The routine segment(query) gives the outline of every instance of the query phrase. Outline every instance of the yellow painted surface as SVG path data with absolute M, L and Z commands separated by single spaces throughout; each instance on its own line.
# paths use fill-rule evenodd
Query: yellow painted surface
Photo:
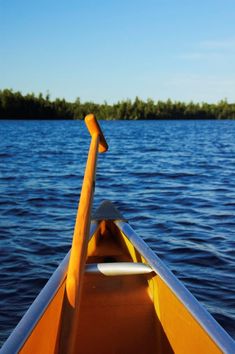
M 149 293 L 154 305 L 155 311 L 160 322 L 165 335 L 170 344 L 173 352 L 181 354 L 205 354 L 222 353 L 221 351 L 196 320 L 190 313 L 159 276 L 155 275 L 149 279 Z M 146 263 L 142 256 L 136 251 L 128 239 L 122 234 L 122 238 L 128 249 L 134 261 L 138 261 L 142 260 L 142 262 Z
M 101 275 L 85 274 L 79 313 L 78 326 L 74 334 L 76 339 L 74 353 L 79 354 L 158 354 L 170 354 L 175 353 L 184 354 L 206 354 L 221 353 L 217 346 L 162 280 L 154 273 L 146 275 L 116 276 L 112 277 Z M 87 263 L 100 262 L 145 261 L 125 236 L 120 233 L 112 222 L 102 222 L 100 228 L 88 245 Z M 60 344 L 59 331 L 60 317 L 64 288 L 64 284 L 50 305 L 20 353 L 50 354 L 55 353 L 66 353 L 66 349 L 58 350 Z M 63 321 L 64 327 L 67 322 Z
M 221 353 L 217 346 L 195 319 L 192 316 L 185 307 L 159 277 L 155 276 L 153 280 L 154 284 L 154 290 L 153 295 L 157 310 L 160 309 L 160 320 L 165 333 L 175 353 L 189 354 L 187 353 L 203 354 Z
M 38 323 L 20 351 L 20 354 L 39 354 L 56 353 L 57 338 L 59 334 L 60 315 L 62 306 L 63 296 L 65 288 L 65 280 L 53 300 L 49 305 L 46 311 Z

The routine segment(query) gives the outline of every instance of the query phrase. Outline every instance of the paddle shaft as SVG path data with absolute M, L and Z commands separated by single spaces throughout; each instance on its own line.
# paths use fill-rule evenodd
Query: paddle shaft
M 89 236 L 91 212 L 95 182 L 95 175 L 99 140 L 99 136 L 95 134 L 92 138 L 88 158 L 83 182 L 81 194 L 75 226 L 71 251 L 67 275 L 66 286 L 67 297 L 71 306 L 75 308 L 78 304 L 78 291 L 81 287 L 81 282 L 86 260 L 87 248 Z
M 108 147 L 98 124 L 93 115 L 88 115 L 85 120 L 88 128 L 92 136 L 90 146 L 83 182 L 78 210 L 76 220 L 68 269 L 66 282 L 65 297 L 62 312 L 62 323 L 59 353 L 65 353 L 72 354 L 76 352 L 76 336 L 78 328 L 79 316 L 79 310 L 81 298 L 83 279 L 87 254 L 91 216 L 91 212 L 95 185 L 96 167 L 98 151 L 102 152 L 106 151 Z

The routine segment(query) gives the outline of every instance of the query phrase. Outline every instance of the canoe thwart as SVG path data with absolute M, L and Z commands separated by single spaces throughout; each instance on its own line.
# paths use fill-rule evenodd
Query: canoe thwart
M 116 262 L 112 263 L 97 263 L 87 264 L 85 268 L 85 272 L 89 274 L 100 274 L 108 276 L 112 276 L 133 275 L 148 274 L 153 271 L 151 267 L 148 265 L 143 263 L 121 262 Z

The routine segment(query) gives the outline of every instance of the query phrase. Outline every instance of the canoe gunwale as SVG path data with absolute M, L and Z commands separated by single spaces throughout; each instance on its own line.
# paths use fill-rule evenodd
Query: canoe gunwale
M 0 350 L 0 354 L 5 354 L 18 353 L 26 341 L 36 325 L 44 313 L 57 292 L 63 283 L 67 275 L 67 271 L 70 253 L 70 250 L 51 276 L 46 284 L 30 306 L 18 324 L 5 342 Z M 100 224 L 92 220 L 90 231 L 90 238 L 94 235 Z
M 222 351 L 229 354 L 235 352 L 235 343 L 232 338 L 216 321 L 212 316 L 198 301 L 184 285 L 177 278 L 163 262 L 135 232 L 127 222 L 120 220 L 116 220 L 114 223 L 133 245 L 137 250 L 146 260 L 153 270 L 163 281 L 186 308 Z

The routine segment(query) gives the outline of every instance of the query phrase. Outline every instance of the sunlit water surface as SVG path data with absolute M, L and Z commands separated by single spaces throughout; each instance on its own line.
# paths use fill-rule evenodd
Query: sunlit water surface
M 112 200 L 138 233 L 230 334 L 235 338 L 235 121 L 122 121 L 101 122 L 110 147 L 109 152 L 100 156 L 97 173 L 97 185 L 94 203 L 96 208 L 103 199 Z M 83 122 L 79 121 L 0 121 L 0 339 L 0 343 L 6 339 L 69 249 L 89 143 L 89 137 Z

